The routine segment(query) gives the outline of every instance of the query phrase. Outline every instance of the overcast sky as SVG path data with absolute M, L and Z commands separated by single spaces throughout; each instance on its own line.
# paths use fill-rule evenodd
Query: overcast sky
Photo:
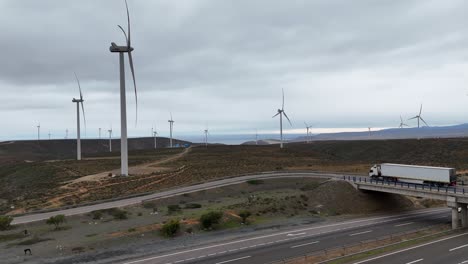
M 207 125 L 212 134 L 231 133 L 254 133 L 256 128 L 262 133 L 277 131 L 280 120 L 271 118 L 281 104 L 281 88 L 285 90 L 285 109 L 293 124 L 289 132 L 301 132 L 305 121 L 319 128 L 333 129 L 398 126 L 400 114 L 405 118 L 414 117 L 423 103 L 423 117 L 431 126 L 468 122 L 468 8 L 468 1 L 460 0 L 398 0 L 314 1 L 228 0 L 152 1 L 128 0 L 132 24 L 132 43 L 139 102 L 138 123 L 135 128 L 135 105 L 128 65 L 127 69 L 127 97 L 129 136 L 149 136 L 154 124 L 161 136 L 168 136 L 169 111 L 174 115 L 174 135 L 201 134 Z M 116 24 L 126 27 L 125 1 L 111 0 L 21 0 L 0 0 L 0 49 L 2 53 L 0 68 L 0 117 L 2 121 L 0 139 L 31 138 L 36 137 L 36 126 L 40 121 L 43 138 L 50 131 L 55 138 L 63 138 L 68 127 L 72 137 L 76 130 L 76 109 L 71 100 L 79 94 L 73 71 L 79 76 L 84 94 L 88 137 L 97 136 L 99 126 L 105 131 L 112 125 L 116 136 L 120 134 L 118 55 L 109 51 L 110 42 L 124 45 L 124 38 Z

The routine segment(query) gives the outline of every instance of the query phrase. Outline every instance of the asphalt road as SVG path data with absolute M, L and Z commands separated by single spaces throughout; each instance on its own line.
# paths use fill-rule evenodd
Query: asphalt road
M 232 241 L 223 241 L 218 243 L 183 249 L 179 251 L 149 256 L 123 261 L 124 264 L 136 264 L 163 263 L 167 264 L 188 263 L 198 263 L 217 264 L 232 263 L 236 264 L 267 263 L 293 257 L 304 255 L 312 252 L 360 242 L 367 240 L 417 229 L 441 223 L 449 223 L 451 218 L 449 209 L 444 208 L 419 211 L 395 215 L 359 219 L 330 224 L 316 224 L 259 236 L 254 236 Z
M 128 206 L 138 204 L 146 200 L 155 199 L 159 199 L 204 190 L 230 185 L 238 184 L 251 179 L 266 179 L 292 177 L 313 177 L 336 178 L 342 179 L 343 175 L 335 174 L 311 173 L 263 173 L 259 174 L 229 178 L 178 188 L 152 194 L 102 203 L 55 211 L 42 213 L 38 213 L 15 217 L 12 223 L 13 225 L 27 223 L 44 220 L 59 214 L 63 214 L 67 216 L 88 213 L 97 210 Z
M 448 264 L 455 264 L 468 263 L 468 232 L 459 234 L 433 241 L 420 245 L 412 247 L 362 261 L 357 262 L 354 264 L 371 264 L 382 263 L 395 264 L 399 263 L 406 264 L 411 264 L 415 263 L 422 264 L 437 264 L 441 263 Z

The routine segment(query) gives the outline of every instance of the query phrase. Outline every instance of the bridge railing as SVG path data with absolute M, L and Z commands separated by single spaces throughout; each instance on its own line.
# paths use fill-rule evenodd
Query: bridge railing
M 435 186 L 431 184 L 425 184 L 411 183 L 399 181 L 391 181 L 380 179 L 375 179 L 367 177 L 355 176 L 347 175 L 349 176 L 343 176 L 343 180 L 348 181 L 355 183 L 363 183 L 387 186 L 391 186 L 396 187 L 409 189 L 430 191 L 433 192 L 437 192 L 450 193 L 462 195 L 468 195 L 468 190 L 465 190 L 465 188 L 458 188 L 454 186 Z

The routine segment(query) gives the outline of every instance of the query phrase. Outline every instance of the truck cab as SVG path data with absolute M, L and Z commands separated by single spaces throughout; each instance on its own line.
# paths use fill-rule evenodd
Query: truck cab
M 380 177 L 382 176 L 381 171 L 381 166 L 377 164 L 373 166 L 370 169 L 369 173 L 369 177 L 373 178 L 374 177 Z

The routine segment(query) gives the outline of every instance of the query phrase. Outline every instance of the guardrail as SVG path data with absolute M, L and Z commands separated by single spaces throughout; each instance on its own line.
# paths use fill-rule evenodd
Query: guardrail
M 455 194 L 468 195 L 468 191 L 463 188 L 459 188 L 451 186 L 435 186 L 431 184 L 423 184 L 411 183 L 399 181 L 389 181 L 377 179 L 367 178 L 369 177 L 347 176 L 343 176 L 343 180 L 355 183 L 362 183 L 379 185 L 386 186 L 384 185 L 403 188 L 410 189 L 437 192 L 451 193 Z

